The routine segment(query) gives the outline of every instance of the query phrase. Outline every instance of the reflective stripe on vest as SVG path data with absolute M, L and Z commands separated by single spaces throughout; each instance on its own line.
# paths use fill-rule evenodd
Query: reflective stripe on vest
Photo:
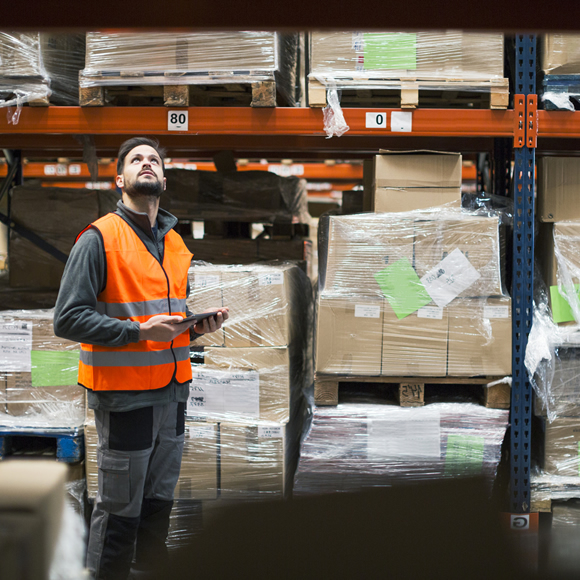
M 129 224 L 117 214 L 108 214 L 89 226 L 98 230 L 103 240 L 106 255 L 107 277 L 106 286 L 97 298 L 96 312 L 109 317 L 143 323 L 153 316 L 161 314 L 185 316 L 187 274 L 192 256 L 179 235 L 172 230 L 166 234 L 163 264 L 152 254 Z M 79 384 L 96 391 L 125 390 L 149 390 L 165 387 L 174 379 L 179 383 L 191 381 L 191 366 L 189 358 L 189 330 L 185 330 L 171 342 L 142 341 L 116 347 L 81 344 L 79 368 Z

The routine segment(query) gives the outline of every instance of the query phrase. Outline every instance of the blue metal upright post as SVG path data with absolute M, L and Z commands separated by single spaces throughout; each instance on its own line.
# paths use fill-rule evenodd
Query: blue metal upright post
M 530 511 L 530 471 L 532 391 L 530 381 L 524 363 L 525 352 L 533 317 L 534 239 L 534 191 L 535 169 L 535 148 L 526 140 L 522 147 L 515 147 L 514 186 L 513 278 L 512 289 L 512 346 L 513 350 L 512 369 L 511 415 L 511 466 L 510 489 L 510 510 L 515 513 L 525 513 Z M 515 93 L 526 97 L 526 108 L 528 105 L 528 95 L 536 95 L 536 40 L 534 35 L 517 35 L 516 40 L 516 72 Z M 525 115 L 523 123 L 528 126 L 528 119 Z

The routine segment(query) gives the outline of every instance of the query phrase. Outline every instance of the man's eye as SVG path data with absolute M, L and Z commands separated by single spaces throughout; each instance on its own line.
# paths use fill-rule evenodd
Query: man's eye
M 152 159 L 152 163 L 159 164 L 159 161 L 156 159 Z

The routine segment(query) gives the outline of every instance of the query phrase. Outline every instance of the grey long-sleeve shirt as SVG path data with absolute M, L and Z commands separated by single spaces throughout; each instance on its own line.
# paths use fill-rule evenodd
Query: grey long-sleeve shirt
M 69 340 L 104 346 L 122 346 L 139 340 L 140 326 L 138 322 L 111 318 L 96 311 L 97 297 L 106 287 L 107 267 L 102 235 L 96 229 L 91 228 L 82 234 L 70 253 L 63 275 L 54 313 L 54 330 L 56 335 Z M 186 402 L 189 391 L 189 382 L 180 384 L 173 380 L 170 384 L 160 389 L 143 391 L 116 390 L 112 391 L 87 391 L 89 408 L 121 412 L 154 405 L 161 405 L 171 402 Z M 157 236 L 155 237 L 147 214 L 135 212 L 119 201 L 115 212 L 128 223 L 153 255 L 162 263 L 164 251 L 164 237 L 177 223 L 177 218 L 160 208 L 157 218 Z M 198 336 L 193 333 L 192 338 Z

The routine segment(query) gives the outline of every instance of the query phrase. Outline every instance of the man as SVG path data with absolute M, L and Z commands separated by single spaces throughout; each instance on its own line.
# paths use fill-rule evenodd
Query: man
M 217 331 L 228 317 L 227 308 L 216 308 L 217 315 L 192 326 L 194 321 L 178 322 L 186 316 L 185 300 L 188 292 L 187 273 L 192 255 L 173 228 L 178 219 L 159 207 L 159 199 L 166 186 L 163 161 L 164 153 L 155 140 L 136 138 L 123 142 L 119 150 L 116 183 L 123 193 L 116 211 L 97 220 L 79 235 L 68 260 L 63 276 L 54 315 L 54 330 L 58 336 L 80 342 L 79 384 L 87 388 L 88 406 L 94 411 L 98 437 L 98 492 L 92 515 L 87 556 L 87 567 L 96 579 L 127 579 L 134 555 L 138 570 L 158 570 L 167 563 L 166 540 L 174 490 L 179 475 L 184 439 L 185 406 L 192 376 L 189 355 L 189 342 L 201 334 Z

